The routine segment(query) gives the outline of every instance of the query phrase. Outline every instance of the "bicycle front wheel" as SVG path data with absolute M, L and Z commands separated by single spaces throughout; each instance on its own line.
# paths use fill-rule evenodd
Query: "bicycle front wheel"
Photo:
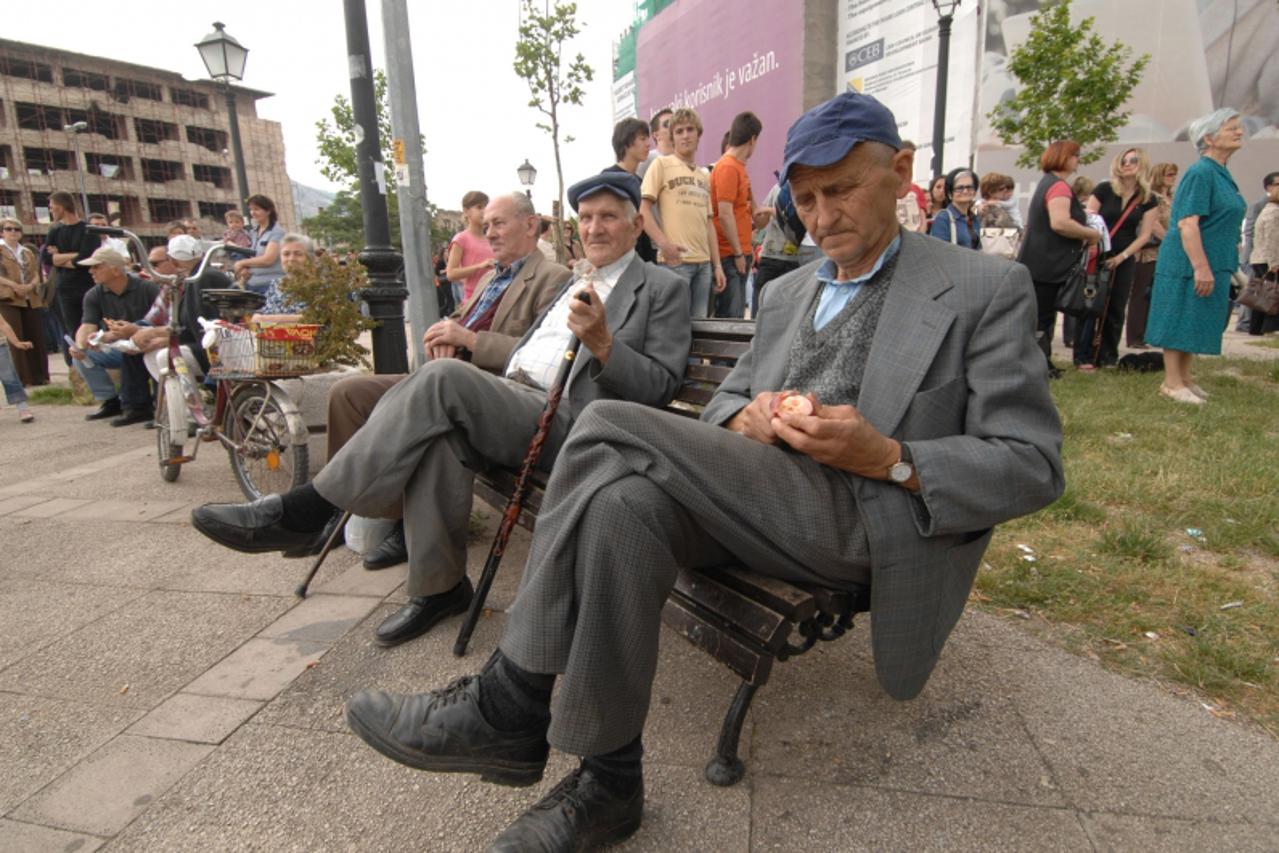
M 307 482 L 309 476 L 309 458 L 307 444 L 293 444 L 288 416 L 264 384 L 245 385 L 234 392 L 228 404 L 223 424 L 224 434 L 232 443 L 228 448 L 231 466 L 242 491 L 250 501 L 269 494 L 280 493 Z
M 158 387 L 154 419 L 158 458 L 162 479 L 167 482 L 175 482 L 181 472 L 181 463 L 173 463 L 168 460 L 182 457 L 184 449 L 183 443 L 186 433 L 186 420 L 184 415 L 183 402 L 178 376 L 167 376 L 161 382 Z

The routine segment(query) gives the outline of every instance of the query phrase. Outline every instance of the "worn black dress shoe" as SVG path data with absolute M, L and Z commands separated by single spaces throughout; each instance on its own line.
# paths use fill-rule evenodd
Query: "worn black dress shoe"
M 430 596 L 412 597 L 409 602 L 383 621 L 375 631 L 375 641 L 384 646 L 394 646 L 424 634 L 440 621 L 448 616 L 464 612 L 469 608 L 474 589 L 467 577 L 458 586 L 446 592 Z
M 363 556 L 363 568 L 370 570 L 377 570 L 391 567 L 406 562 L 408 558 L 403 521 L 401 520 L 395 525 L 390 533 L 375 547 Z
M 95 412 L 85 415 L 87 421 L 99 420 L 120 415 L 122 410 L 121 402 L 118 397 L 103 402 Z
M 122 427 L 134 424 L 148 422 L 152 420 L 154 416 L 153 410 L 148 409 L 126 408 L 121 415 L 112 419 L 110 423 L 114 427 Z
M 281 551 L 285 557 L 302 557 L 319 553 L 329 533 L 340 518 L 341 513 L 332 517 L 321 531 L 300 532 L 287 529 L 282 525 L 283 503 L 279 494 L 264 497 L 250 503 L 234 504 L 206 504 L 192 511 L 192 523 L 195 528 L 209 538 L 228 548 L 247 553 L 261 553 Z
M 489 853 L 571 853 L 593 849 L 629 838 L 639 827 L 642 820 L 644 795 L 642 781 L 630 796 L 622 797 L 612 792 L 591 771 L 579 768 L 563 779 L 540 801 L 524 813 L 499 836 L 488 849 Z
M 404 696 L 377 690 L 365 690 L 347 700 L 345 714 L 348 725 L 365 742 L 390 759 L 418 769 L 479 774 L 484 781 L 519 787 L 536 784 L 542 777 L 549 749 L 546 739 L 549 720 L 529 730 L 509 733 L 496 730 L 484 719 L 479 706 L 479 676 L 470 676 L 458 679 L 439 691 Z

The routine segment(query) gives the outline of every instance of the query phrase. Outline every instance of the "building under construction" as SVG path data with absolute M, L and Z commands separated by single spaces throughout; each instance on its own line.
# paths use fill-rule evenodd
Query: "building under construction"
M 164 238 L 168 222 L 189 217 L 199 220 L 205 237 L 221 236 L 224 211 L 239 205 L 229 138 L 227 104 L 219 83 L 187 80 L 173 72 L 19 42 L 0 40 L 0 215 L 11 215 L 23 222 L 30 238 L 42 236 L 50 225 L 48 197 L 59 189 L 81 198 L 82 180 L 90 212 L 102 212 L 153 244 Z M 276 203 L 280 219 L 286 228 L 297 226 L 280 124 L 257 117 L 255 101 L 272 93 L 234 86 L 249 192 L 266 194 Z M 83 122 L 80 132 L 66 129 Z

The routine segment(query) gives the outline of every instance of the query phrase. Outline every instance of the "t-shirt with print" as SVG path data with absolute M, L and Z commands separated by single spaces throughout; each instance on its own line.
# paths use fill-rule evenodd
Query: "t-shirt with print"
M 473 266 L 494 257 L 492 249 L 486 238 L 476 235 L 465 229 L 454 236 L 450 245 L 458 245 L 462 250 L 462 255 L 458 265 L 462 267 Z M 470 298 L 477 284 L 490 269 L 486 267 L 476 271 L 464 279 L 464 290 L 463 301 Z
M 645 175 L 642 185 L 642 196 L 656 205 L 664 232 L 670 241 L 684 248 L 680 263 L 705 263 L 711 259 L 707 220 L 711 217 L 710 178 L 701 167 L 688 165 L 675 154 L 658 157 L 654 160 Z
M 727 240 L 721 224 L 719 202 L 726 201 L 732 203 L 733 215 L 742 254 L 749 254 L 751 245 L 752 221 L 750 180 L 744 163 L 730 153 L 725 153 L 715 165 L 711 175 L 711 200 L 721 258 L 726 258 L 738 253 Z

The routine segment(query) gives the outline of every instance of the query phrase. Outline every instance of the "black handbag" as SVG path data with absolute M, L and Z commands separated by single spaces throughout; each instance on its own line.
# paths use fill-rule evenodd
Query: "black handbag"
M 1078 317 L 1086 316 L 1085 286 L 1088 279 L 1088 271 L 1087 267 L 1089 248 L 1085 245 L 1076 264 L 1072 267 L 1068 277 L 1058 290 L 1055 302 L 1055 308 L 1066 315 Z
M 1083 295 L 1084 317 L 1102 317 L 1106 312 L 1110 297 L 1114 274 L 1114 269 L 1107 267 L 1103 262 L 1104 258 L 1099 258 L 1095 271 L 1087 273 L 1083 289 Z

